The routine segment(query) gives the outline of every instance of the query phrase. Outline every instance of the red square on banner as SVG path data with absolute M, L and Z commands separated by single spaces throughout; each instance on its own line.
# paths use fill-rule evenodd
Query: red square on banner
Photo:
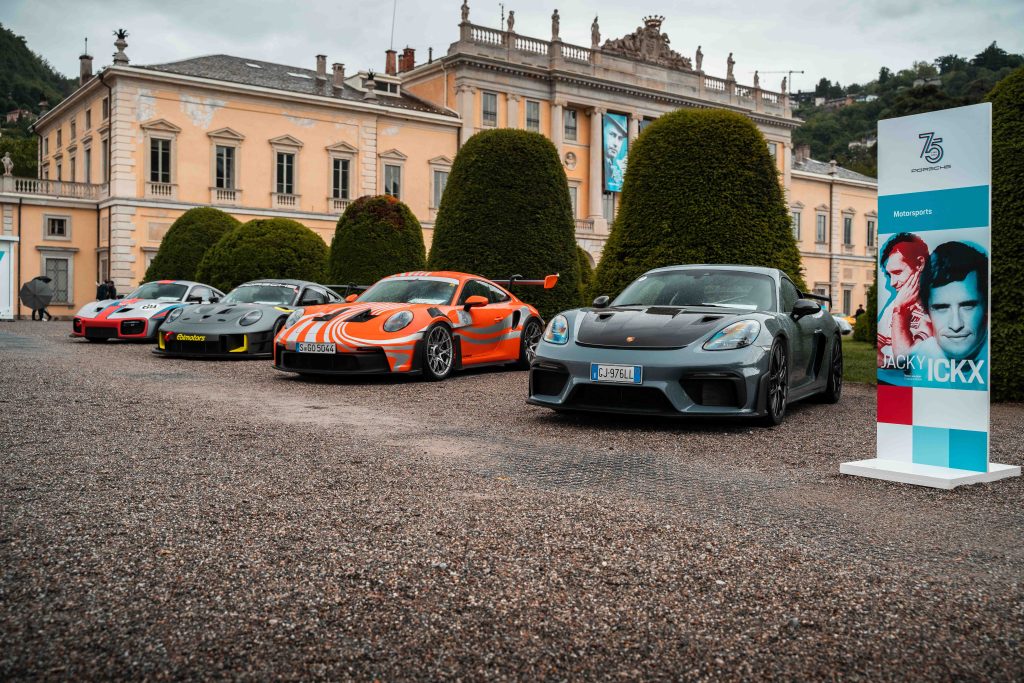
M 913 389 L 909 387 L 903 387 L 884 385 L 878 385 L 877 390 L 877 420 L 882 423 L 908 425 L 913 425 Z

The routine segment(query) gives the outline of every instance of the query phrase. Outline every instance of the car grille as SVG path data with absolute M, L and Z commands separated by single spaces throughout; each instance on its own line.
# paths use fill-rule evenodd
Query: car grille
M 107 327 L 98 327 L 92 328 L 86 327 L 85 332 L 85 336 L 90 338 L 107 339 L 116 338 L 118 334 L 117 328 Z
M 534 366 L 530 371 L 530 393 L 551 396 L 558 396 L 562 393 L 569 378 L 569 374 L 563 367 L 545 364 Z
M 135 335 L 143 333 L 145 329 L 145 322 L 137 320 L 128 320 L 120 322 L 120 333 L 123 335 Z
M 618 386 L 591 384 L 582 384 L 576 386 L 566 402 L 567 406 L 583 408 L 620 410 L 625 412 L 644 413 L 673 413 L 677 412 L 667 397 L 661 390 L 649 387 Z
M 282 350 L 279 346 L 278 353 L 278 365 L 285 370 L 333 373 L 358 372 L 390 372 L 390 367 L 385 352 L 350 354 L 328 354 L 302 353 Z
M 742 381 L 737 378 L 706 378 L 695 377 L 681 379 L 680 383 L 685 392 L 694 403 L 703 406 L 741 408 L 745 402 L 745 392 Z

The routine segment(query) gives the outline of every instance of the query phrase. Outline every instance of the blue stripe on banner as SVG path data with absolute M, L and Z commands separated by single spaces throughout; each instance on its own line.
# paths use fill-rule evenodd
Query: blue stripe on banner
M 981 472 L 988 472 L 987 432 L 951 429 L 949 435 L 949 467 L 951 468 Z
M 950 430 L 942 428 L 924 427 L 915 425 L 913 428 L 912 463 L 944 467 L 950 467 L 949 434 Z
M 989 185 L 972 187 L 878 196 L 879 233 L 916 232 L 964 228 L 985 227 L 989 226 Z

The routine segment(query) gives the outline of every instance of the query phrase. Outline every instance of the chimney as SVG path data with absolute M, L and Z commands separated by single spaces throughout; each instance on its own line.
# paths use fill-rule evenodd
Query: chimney
M 404 72 L 413 70 L 415 67 L 415 49 L 406 46 L 404 49 L 400 60 L 399 71 Z
M 795 147 L 794 153 L 795 151 L 796 162 L 801 163 L 805 161 L 810 158 L 810 144 L 800 144 Z
M 828 174 L 834 177 L 837 173 L 838 167 L 837 161 L 834 159 L 829 161 L 829 169 Z
M 316 55 L 316 77 L 318 81 L 326 81 L 326 55 Z
M 336 94 L 342 89 L 345 76 L 345 65 L 341 63 L 335 63 L 332 65 L 333 73 L 333 82 L 332 84 Z
M 49 111 L 49 105 L 48 101 L 44 99 L 39 102 L 38 105 L 40 112 L 40 116 L 41 116 Z
M 392 49 L 388 49 L 386 52 L 386 62 L 385 73 L 388 75 L 396 75 L 397 71 L 396 64 L 396 51 Z
M 93 57 L 87 53 L 83 53 L 80 57 L 80 86 L 83 85 L 93 77 L 92 68 Z

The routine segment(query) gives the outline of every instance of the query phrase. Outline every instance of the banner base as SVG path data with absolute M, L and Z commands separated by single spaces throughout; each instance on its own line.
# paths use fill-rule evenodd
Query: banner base
M 943 489 L 950 489 L 963 485 L 992 482 L 1004 478 L 1021 476 L 1021 468 L 1017 466 L 989 463 L 987 472 L 978 472 L 874 458 L 840 464 L 840 473 Z

